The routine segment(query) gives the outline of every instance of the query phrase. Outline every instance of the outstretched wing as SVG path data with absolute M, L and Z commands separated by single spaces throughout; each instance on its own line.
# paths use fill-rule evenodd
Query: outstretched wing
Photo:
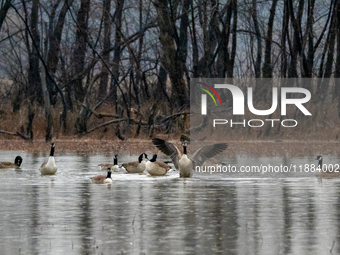
M 205 146 L 199 149 L 195 152 L 191 158 L 191 159 L 193 162 L 194 166 L 201 165 L 208 159 L 213 157 L 217 155 L 223 151 L 228 147 L 228 144 L 226 143 L 218 143 L 220 144 L 216 144 Z
M 165 140 L 157 138 L 153 138 L 152 141 L 155 146 L 166 155 L 170 156 L 174 165 L 177 170 L 178 168 L 178 162 L 182 155 L 178 148 L 176 146 L 169 142 L 166 142 Z

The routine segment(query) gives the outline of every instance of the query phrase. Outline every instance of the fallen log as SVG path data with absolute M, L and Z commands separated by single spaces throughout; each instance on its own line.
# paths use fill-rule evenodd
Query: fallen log
M 9 135 L 18 136 L 27 141 L 31 140 L 30 137 L 26 136 L 25 135 L 18 132 L 12 132 L 1 130 L 0 129 L 0 133 L 1 133 Z

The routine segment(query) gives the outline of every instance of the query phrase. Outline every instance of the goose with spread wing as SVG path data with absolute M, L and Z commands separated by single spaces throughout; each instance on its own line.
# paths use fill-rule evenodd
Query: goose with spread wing
M 179 172 L 181 177 L 192 177 L 193 171 L 193 167 L 197 166 L 201 166 L 206 160 L 213 157 L 217 155 L 223 151 L 228 147 L 228 143 L 221 143 L 210 145 L 204 146 L 199 149 L 189 158 L 187 154 L 187 140 L 182 137 L 183 155 L 180 151 L 175 145 L 162 139 L 158 138 L 153 138 L 152 140 L 153 144 L 165 154 L 171 157 L 173 163 L 175 167 Z

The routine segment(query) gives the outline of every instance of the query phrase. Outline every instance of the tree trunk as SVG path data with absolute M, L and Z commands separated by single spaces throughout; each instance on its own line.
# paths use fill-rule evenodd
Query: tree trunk
M 323 78 L 322 82 L 318 84 L 317 91 L 319 102 L 323 103 L 327 96 L 327 95 L 329 88 L 329 78 L 331 77 L 333 69 L 333 65 L 335 48 L 335 42 L 337 27 L 337 13 L 336 8 L 337 10 L 336 3 L 335 3 L 330 25 L 327 40 L 328 47 L 327 52 L 327 59 L 324 70 Z
M 115 18 L 113 22 L 115 23 L 115 30 L 114 51 L 114 55 L 113 60 L 112 71 L 113 75 L 110 90 L 112 97 L 113 102 L 116 104 L 117 100 L 117 90 L 119 75 L 119 69 L 121 54 L 122 53 L 121 46 L 121 37 L 122 15 L 124 3 L 124 0 L 117 0 L 117 2 L 116 11 L 114 16 Z M 116 106 L 116 114 L 118 110 Z
M 44 97 L 44 106 L 46 122 L 45 139 L 46 142 L 50 142 L 52 140 L 53 132 L 53 121 L 51 109 L 49 93 L 47 89 L 45 73 L 45 69 L 43 72 L 42 70 L 42 89 Z
M 191 0 L 191 13 L 192 31 L 192 45 L 193 57 L 192 55 L 193 61 L 193 78 L 198 78 L 198 72 L 197 68 L 198 64 L 198 55 L 199 57 L 198 50 L 197 39 L 196 32 L 195 17 L 194 13 L 194 9 L 193 0 Z
M 292 0 L 287 0 L 288 4 L 289 13 L 292 25 L 294 30 L 293 33 L 293 48 L 289 50 L 291 50 L 291 60 L 288 73 L 288 77 L 291 78 L 297 78 L 298 76 L 297 70 L 298 56 L 299 54 L 303 54 L 302 49 L 302 44 L 300 34 L 301 36 L 301 21 L 303 12 L 304 0 L 300 0 L 299 3 L 297 18 L 295 18 Z M 302 76 L 304 76 L 303 63 L 301 63 L 301 66 Z
M 27 130 L 27 135 L 29 136 L 31 141 L 33 140 L 33 121 L 35 116 L 35 112 L 33 103 L 30 102 L 28 105 L 28 115 L 27 128 L 26 132 Z
M 156 99 L 157 97 L 161 99 L 164 98 L 166 98 L 170 105 L 171 108 L 171 101 L 166 91 L 167 75 L 167 71 L 163 68 L 162 64 L 159 69 L 157 86 L 156 87 L 154 96 L 155 96 Z
M 287 62 L 286 43 L 287 35 L 288 31 L 289 19 L 289 14 L 287 5 L 287 1 L 285 1 L 284 4 L 283 16 L 282 27 L 281 48 L 282 46 L 281 63 L 281 70 L 280 68 L 281 74 L 281 78 L 286 78 L 287 72 Z
M 111 0 L 104 0 L 103 5 L 103 18 L 104 28 L 103 49 L 103 54 L 102 56 L 104 61 L 109 65 L 110 59 L 110 53 L 109 49 L 111 46 L 111 22 L 110 18 Z M 99 101 L 105 98 L 107 94 L 107 90 L 109 77 L 109 71 L 103 63 L 102 65 L 102 70 L 100 80 L 98 95 L 98 99 Z
M 220 42 L 217 59 L 216 67 L 217 77 L 220 78 L 224 78 L 228 67 L 229 57 L 228 47 L 229 43 L 230 31 L 231 22 L 232 10 L 232 0 L 229 0 L 227 4 L 227 10 L 225 19 L 223 21 L 223 26 L 221 35 Z
M 72 61 L 74 72 L 73 70 L 73 75 L 75 76 L 83 72 L 85 66 L 86 44 L 86 39 L 88 31 L 88 19 L 90 7 L 90 0 L 81 0 L 81 5 L 77 17 L 77 27 L 76 34 L 75 47 L 73 53 L 73 63 Z M 74 95 L 75 99 L 82 102 L 84 99 L 86 91 L 83 86 L 82 81 L 83 77 L 78 77 L 72 81 L 69 85 L 74 87 Z M 73 98 L 70 100 L 73 101 Z M 71 91 L 73 90 L 71 87 Z M 73 96 L 72 94 L 71 92 L 71 96 Z
M 315 4 L 315 0 L 308 0 L 308 18 L 307 23 L 308 43 L 308 47 L 307 60 L 307 64 L 305 72 L 305 76 L 309 78 L 312 78 L 313 73 L 314 57 L 315 52 L 314 49 L 313 29 L 314 9 Z M 310 89 L 312 88 L 307 88 Z
M 234 74 L 233 72 L 234 70 L 235 59 L 236 55 L 237 39 L 237 21 L 238 17 L 237 16 L 238 12 L 237 8 L 237 0 L 232 0 L 233 14 L 233 18 L 232 37 L 232 47 L 230 59 L 229 59 L 227 68 L 227 77 L 229 78 L 233 78 Z
M 252 16 L 254 24 L 255 31 L 257 42 L 257 53 L 255 65 L 255 76 L 256 78 L 260 78 L 261 76 L 261 70 L 262 52 L 262 43 L 261 34 L 258 22 L 257 15 L 257 8 L 256 4 L 257 2 L 256 0 L 252 0 L 253 5 L 252 6 Z
M 89 99 L 91 96 L 91 92 L 94 85 L 99 78 L 100 77 L 99 74 L 98 74 L 93 77 L 92 78 L 88 83 L 87 91 L 86 91 L 84 99 L 78 116 L 75 125 L 77 134 L 80 135 L 82 135 L 86 133 L 87 131 L 87 123 L 89 110 L 88 109 L 90 108 Z
M 65 1 L 60 11 L 57 23 L 53 28 L 53 14 L 50 21 L 49 36 L 49 49 L 47 55 L 47 61 L 46 63 L 49 70 L 50 75 L 53 77 L 57 69 L 58 61 L 59 63 L 60 44 L 66 15 L 68 10 L 68 6 L 72 5 L 74 0 L 68 0 L 68 3 Z M 46 74 L 46 84 L 49 94 L 49 98 L 52 106 L 56 104 L 57 94 L 57 90 L 54 85 L 53 81 Z M 55 6 L 56 10 L 58 6 Z
M 335 94 L 338 101 L 338 115 L 340 119 L 340 3 L 338 0 L 337 5 L 336 11 L 337 19 L 337 24 L 336 28 L 337 38 L 337 51 L 336 60 L 334 77 L 335 79 Z
M 180 52 L 176 51 L 176 46 L 174 41 L 174 37 L 177 32 L 178 31 L 174 31 L 173 21 L 171 20 L 167 1 L 157 0 L 153 2 L 157 12 L 157 20 L 159 25 L 160 33 L 159 38 L 160 42 L 163 52 L 161 59 L 162 64 L 167 71 L 169 75 L 172 85 L 172 102 L 178 102 L 180 107 L 181 106 L 185 105 L 187 101 L 186 94 L 186 87 L 185 82 L 183 78 L 184 72 L 184 65 L 182 57 Z M 181 29 L 187 29 L 187 27 Z
M 39 64 L 39 60 L 40 40 L 38 28 L 38 18 L 39 4 L 39 0 L 32 0 L 31 19 L 30 28 L 32 35 L 32 40 L 35 42 L 31 44 L 35 44 L 37 47 L 32 46 L 32 50 L 29 51 L 29 62 L 28 81 L 29 85 L 28 90 L 28 97 L 32 104 L 36 101 L 42 105 L 43 103 L 43 95 L 42 91 Z
M 273 26 L 276 8 L 278 0 L 273 0 L 273 2 L 270 10 L 270 14 L 268 22 L 268 25 L 267 36 L 265 40 L 265 58 L 263 66 L 262 71 L 263 78 L 272 78 L 272 71 L 271 54 L 272 44 Z

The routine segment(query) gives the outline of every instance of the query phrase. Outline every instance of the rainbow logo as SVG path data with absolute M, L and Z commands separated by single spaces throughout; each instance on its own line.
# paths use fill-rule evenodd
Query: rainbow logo
M 202 115 L 206 115 L 207 113 L 207 96 L 206 94 L 202 94 L 201 97 L 201 113 Z M 217 97 L 222 107 L 222 102 L 220 97 L 219 95 L 214 88 L 207 84 L 199 82 L 196 82 L 203 85 L 212 91 Z M 213 100 L 215 104 L 216 107 L 217 105 L 217 103 L 214 97 L 210 91 L 204 88 L 200 88 L 202 87 L 198 88 L 200 89 L 208 94 Z
M 210 89 L 217 97 L 222 107 L 222 102 L 220 97 L 216 90 L 214 88 L 207 84 L 199 82 L 196 82 L 203 85 Z M 211 92 L 206 89 L 200 87 L 199 89 L 200 89 L 207 93 L 213 100 L 215 104 L 216 107 L 217 105 L 217 103 L 214 97 Z

